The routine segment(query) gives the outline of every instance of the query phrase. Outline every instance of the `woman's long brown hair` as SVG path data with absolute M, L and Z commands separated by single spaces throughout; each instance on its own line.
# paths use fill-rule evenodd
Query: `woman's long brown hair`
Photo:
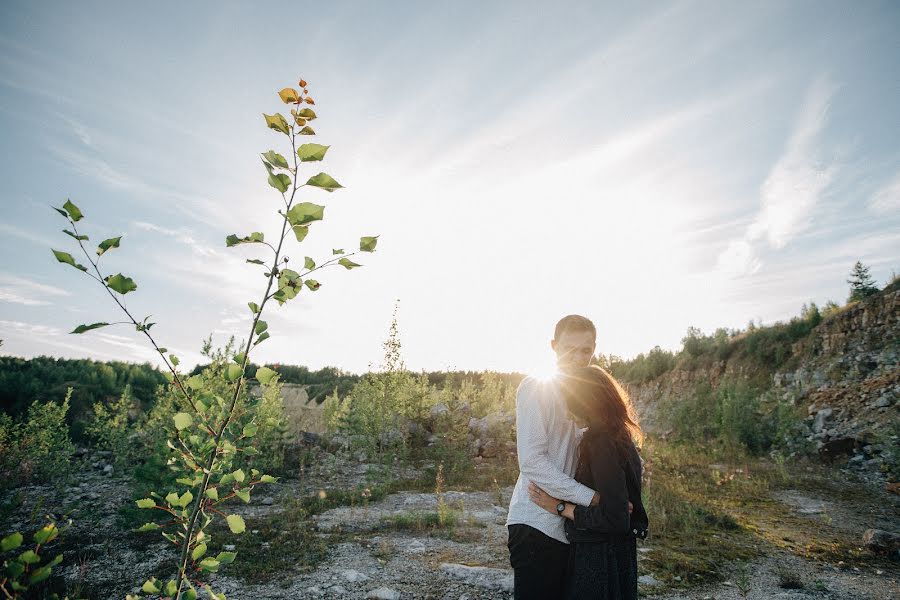
M 633 442 L 638 446 L 642 445 L 643 433 L 638 423 L 635 411 L 628 395 L 616 379 L 600 367 L 594 365 L 582 368 L 563 376 L 563 388 L 568 407 L 572 414 L 586 422 L 591 432 L 603 432 L 612 436 L 618 444 L 623 445 Z

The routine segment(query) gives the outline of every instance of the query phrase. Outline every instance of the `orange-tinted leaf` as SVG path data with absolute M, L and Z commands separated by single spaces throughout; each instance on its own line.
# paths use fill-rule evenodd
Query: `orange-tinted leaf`
M 300 79 L 298 83 L 301 88 L 305 88 L 307 86 L 307 82 L 303 79 Z

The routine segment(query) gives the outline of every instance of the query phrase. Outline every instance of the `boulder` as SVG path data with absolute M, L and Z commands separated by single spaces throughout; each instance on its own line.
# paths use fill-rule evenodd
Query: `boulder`
M 833 413 L 833 408 L 824 408 L 817 411 L 813 424 L 812 429 L 815 433 L 821 433 L 825 428 L 826 421 L 830 418 Z
M 465 565 L 453 563 L 444 563 L 440 565 L 440 569 L 449 576 L 469 585 L 489 590 L 495 590 L 513 592 L 513 574 L 512 570 Z
M 818 448 L 818 452 L 821 458 L 831 464 L 838 455 L 852 455 L 859 445 L 859 441 L 852 437 L 843 437 L 829 440 L 825 442 Z
M 862 542 L 865 548 L 874 552 L 885 553 L 891 553 L 900 550 L 900 534 L 877 529 L 868 529 L 863 533 Z

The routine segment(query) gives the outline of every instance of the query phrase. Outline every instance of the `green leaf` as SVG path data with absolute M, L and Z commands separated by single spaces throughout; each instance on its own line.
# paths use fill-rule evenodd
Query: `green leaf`
M 290 209 L 287 214 L 288 221 L 295 226 L 300 225 L 304 225 L 324 219 L 324 206 L 308 202 L 304 202 L 297 204 Z
M 259 334 L 266 330 L 268 326 L 266 322 L 262 320 L 258 320 L 255 326 L 255 334 Z
M 226 238 L 226 246 L 229 247 L 244 243 L 264 243 L 264 234 L 261 232 L 253 232 L 247 236 L 240 238 L 235 234 L 228 235 Z
M 19 555 L 18 560 L 26 564 L 34 564 L 40 562 L 40 557 L 32 550 L 27 550 Z
M 71 231 L 67 229 L 62 230 L 62 231 L 71 237 L 79 241 L 86 241 L 90 238 L 86 235 L 78 235 Z M 65 216 L 65 213 L 62 214 Z
M 317 118 L 316 113 L 310 108 L 304 108 L 298 111 L 297 116 L 303 119 L 309 120 L 313 120 Z
M 163 593 L 167 596 L 174 596 L 177 592 L 177 585 L 175 580 L 169 580 L 163 590 Z
M 76 327 L 70 334 L 81 334 L 88 331 L 110 325 L 109 323 L 103 322 L 98 322 L 88 325 L 83 324 Z
M 283 115 L 276 113 L 273 115 L 269 115 L 263 114 L 268 127 L 289 136 L 289 126 Z
M 307 256 L 304 260 L 304 268 L 308 269 L 309 270 L 313 269 L 317 266 L 315 262 L 312 258 Z
M 249 456 L 254 456 L 258 454 L 259 452 L 257 449 L 251 446 L 249 446 L 242 449 L 243 453 Z
M 249 438 L 255 436 L 258 430 L 258 426 L 254 423 L 249 423 L 243 427 L 242 432 L 242 436 Z
M 52 250 L 53 253 L 59 262 L 65 263 L 70 265 L 82 271 L 87 271 L 87 268 L 75 262 L 75 261 L 71 254 L 62 251 Z
M 120 241 L 122 236 L 118 236 L 120 237 L 110 238 L 103 241 L 98 245 L 96 252 L 98 256 L 102 255 L 111 248 L 116 248 L 120 247 Z
M 200 570 L 209 573 L 214 573 L 219 570 L 219 561 L 211 557 L 202 559 L 200 562 Z
M 40 568 L 39 568 L 32 572 L 29 578 L 29 585 L 33 585 L 39 582 L 46 580 L 50 575 L 52 570 L 50 565 L 46 565 Z
M 191 554 L 192 559 L 196 561 L 197 560 L 206 554 L 207 549 L 207 545 L 204 543 L 199 543 L 194 549 Z
M 236 496 L 246 503 L 250 503 L 250 493 L 249 489 L 244 489 L 240 490 L 235 490 L 235 496 Z
M 193 494 L 189 491 L 187 491 L 179 498 L 178 505 L 182 507 L 187 507 L 193 499 Z
M 240 365 L 234 364 L 229 364 L 225 369 L 225 379 L 230 382 L 238 380 L 242 375 L 242 370 Z
M 297 133 L 300 135 L 316 135 L 314 130 L 310 127 L 309 126 L 305 126 Z
M 11 560 L 6 567 L 7 571 L 13 579 L 17 578 L 23 574 L 25 570 L 25 565 L 22 563 L 15 560 Z
M 5 552 L 17 548 L 22 544 L 23 540 L 23 534 L 15 532 L 1 539 L 0 542 L 0 551 Z
M 145 509 L 153 508 L 156 504 L 154 500 L 149 498 L 142 499 L 136 500 L 136 504 L 138 508 Z
M 284 193 L 288 190 L 291 184 L 291 179 L 287 174 L 281 173 L 276 174 L 270 174 L 268 178 L 268 183 L 279 192 Z
M 366 252 L 374 252 L 377 244 L 378 236 L 365 236 L 360 238 L 360 250 Z
M 255 314 L 259 312 L 259 306 L 254 302 L 248 302 L 248 306 L 253 314 Z
M 312 279 L 308 279 L 303 282 L 311 291 L 317 291 L 321 286 L 320 282 Z
M 332 252 L 333 255 L 338 255 L 343 254 L 345 253 L 344 249 L 333 249 Z
M 173 366 L 178 366 L 180 362 L 176 355 L 172 354 L 169 354 L 169 358 Z
M 210 499 L 214 501 L 218 501 L 218 493 L 217 488 L 208 488 L 205 493 L 206 496 Z
M 187 589 L 183 594 L 183 600 L 197 600 L 198 596 L 196 591 L 192 588 Z
M 254 346 L 257 345 L 270 337 L 270 335 L 268 332 L 264 332 L 258 337 L 254 343 Z
M 165 347 L 160 347 L 159 346 L 158 351 L 160 354 L 164 354 L 167 352 L 167 348 Z
M 33 534 L 33 539 L 36 544 L 45 544 L 51 541 L 57 537 L 59 533 L 58 527 L 51 523 L 46 525 Z
M 266 266 L 265 265 L 264 261 L 263 261 L 259 259 L 246 259 L 246 262 L 249 263 Z
M 245 480 L 246 476 L 243 470 L 242 469 L 238 469 L 232 472 L 234 479 L 236 482 L 241 483 Z
M 157 582 L 157 578 L 153 577 L 143 584 L 141 590 L 146 593 L 160 593 L 161 589 Z
M 176 429 L 179 431 L 191 426 L 193 422 L 192 416 L 188 413 L 184 412 L 178 412 L 173 418 Z
M 68 198 L 66 202 L 63 206 L 63 209 L 67 212 L 72 221 L 77 222 L 83 218 L 83 214 L 78 207 L 71 202 Z
M 267 367 L 260 367 L 256 372 L 256 379 L 263 385 L 267 385 L 277 374 L 277 372 Z
M 123 295 L 128 293 L 137 289 L 136 283 L 130 278 L 119 273 L 119 274 L 108 276 L 105 279 L 109 288 Z
M 297 225 L 291 227 L 295 235 L 298 242 L 302 242 L 308 234 L 309 230 L 309 226 L 303 226 Z
M 235 560 L 236 556 L 236 552 L 220 552 L 215 558 L 222 564 L 230 564 Z
M 330 146 L 313 143 L 301 144 L 297 151 L 298 156 L 302 162 L 320 161 L 324 159 L 326 153 Z
M 236 354 L 232 357 L 233 362 L 237 364 L 241 364 L 243 363 L 245 358 L 245 352 L 241 352 Z
M 239 534 L 244 532 L 246 528 L 244 521 L 241 516 L 236 514 L 227 515 L 226 519 L 228 526 L 232 533 Z
M 356 263 L 347 258 L 342 258 L 337 263 L 349 270 L 358 267 L 363 266 Z
M 203 386 L 203 378 L 199 375 L 195 375 L 190 377 L 187 381 L 188 386 L 193 390 L 200 390 Z
M 344 187 L 331 177 L 331 176 L 324 173 L 319 173 L 309 179 L 305 184 L 308 185 L 321 188 L 329 192 Z
M 272 165 L 277 167 L 286 169 L 290 167 L 284 156 L 281 155 L 272 150 L 262 154 L 265 160 Z
M 277 478 L 274 477 L 270 475 L 263 475 L 261 478 L 261 483 L 273 483 L 277 482 Z

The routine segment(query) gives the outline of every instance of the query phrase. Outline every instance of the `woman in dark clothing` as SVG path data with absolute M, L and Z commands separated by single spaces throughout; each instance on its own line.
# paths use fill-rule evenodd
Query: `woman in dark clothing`
M 641 481 L 642 467 L 635 440 L 640 443 L 642 436 L 627 395 L 615 379 L 599 367 L 591 366 L 565 376 L 564 385 L 568 407 L 576 421 L 587 427 L 579 446 L 579 457 L 575 480 L 597 491 L 600 497 L 599 505 L 585 507 L 558 501 L 533 484 L 529 490 L 532 500 L 543 508 L 566 518 L 566 535 L 572 544 L 566 598 L 582 600 L 632 600 L 637 598 L 637 559 L 636 538 L 646 538 L 648 521 L 641 499 Z

